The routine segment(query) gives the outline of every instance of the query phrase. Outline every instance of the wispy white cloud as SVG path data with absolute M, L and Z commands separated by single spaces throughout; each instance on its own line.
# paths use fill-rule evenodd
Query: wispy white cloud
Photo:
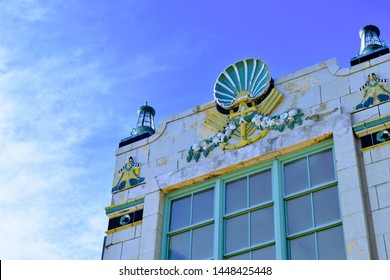
M 135 57 L 131 63 L 132 64 L 131 69 L 134 70 L 130 74 L 131 79 L 134 80 L 143 79 L 155 74 L 166 71 L 170 69 L 170 67 L 161 63 L 159 60 L 158 56 L 140 54 Z
M 0 259 L 68 259 L 99 258 L 105 228 L 107 221 L 102 203 L 109 189 L 109 180 L 103 181 L 95 174 L 107 165 L 97 159 L 105 146 L 97 140 L 105 127 L 113 122 L 112 115 L 101 101 L 109 89 L 109 82 L 102 74 L 99 62 L 87 60 L 83 53 L 76 50 L 65 55 L 61 54 L 40 59 L 22 67 L 16 66 L 4 67 L 0 73 L 0 212 L 2 216 L 0 246 Z M 102 150 L 93 151 L 101 145 Z M 112 175 L 108 171 L 107 178 Z M 86 144 L 93 141 L 91 146 Z
M 46 3 L 42 3 L 42 1 L 38 0 L 22 0 L 14 1 L 4 0 L 0 5 L 0 6 L 4 13 L 16 19 L 19 19 L 24 21 L 33 22 L 40 21 L 45 19 L 49 13 L 50 2 L 46 0 Z

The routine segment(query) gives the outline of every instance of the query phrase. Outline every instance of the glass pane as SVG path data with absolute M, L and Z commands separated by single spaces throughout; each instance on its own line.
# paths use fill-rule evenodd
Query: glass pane
M 151 121 L 151 128 L 155 129 L 153 128 L 155 128 L 154 119 L 152 116 Z
M 338 195 L 337 187 L 330 188 L 313 193 L 313 202 L 314 206 L 315 224 L 318 225 L 325 224 L 331 222 L 336 221 L 340 219 L 340 215 Z
M 309 229 L 313 226 L 312 221 L 312 215 L 311 202 L 310 195 L 306 195 L 304 196 L 290 200 L 286 202 L 287 206 L 287 212 L 288 232 L 290 235 L 304 230 Z
M 187 232 L 172 236 L 170 239 L 169 252 L 169 259 L 176 260 L 188 260 L 189 258 L 190 238 L 190 233 L 189 231 Z
M 248 222 L 248 214 L 245 214 L 226 220 L 226 233 L 225 248 L 225 252 L 228 253 L 247 247 L 249 245 Z
M 246 177 L 239 180 L 234 181 L 226 184 L 226 213 L 230 213 L 247 207 L 247 182 Z
M 190 225 L 190 215 L 191 201 L 191 197 L 187 197 L 173 201 L 172 202 L 171 209 L 170 230 L 174 230 Z
M 192 224 L 195 224 L 213 218 L 214 204 L 214 190 L 210 190 L 194 195 L 193 202 Z
M 326 183 L 335 180 L 334 163 L 332 150 L 330 150 L 309 156 L 310 172 L 310 177 L 311 187 Z
M 247 253 L 242 254 L 227 258 L 227 260 L 250 260 L 250 254 L 249 252 Z
M 284 166 L 284 179 L 285 195 L 289 195 L 289 194 L 303 190 L 308 188 L 308 175 L 306 158 L 303 158 L 299 160 L 285 165 Z
M 259 244 L 268 241 L 274 240 L 274 215 L 273 206 L 251 212 L 251 245 Z
M 143 125 L 144 115 L 144 111 L 141 111 L 139 116 L 138 117 L 137 124 L 136 126 L 138 127 Z
M 250 206 L 266 202 L 272 200 L 272 179 L 271 172 L 269 169 L 268 171 L 256 174 L 249 177 L 250 191 Z
M 324 231 L 318 232 L 318 241 L 319 259 L 332 260 L 339 260 L 346 259 L 345 246 L 344 241 L 343 230 L 341 226 L 337 226 L 339 227 L 332 228 Z
M 252 259 L 255 260 L 275 260 L 276 258 L 276 254 L 275 247 L 274 245 L 268 247 L 256 250 L 252 252 Z
M 290 243 L 290 258 L 293 260 L 311 260 L 316 259 L 315 237 L 314 234 L 310 234 L 310 235 L 295 239 L 291 240 Z
M 199 260 L 208 259 L 212 259 L 213 257 L 213 245 L 214 229 L 214 225 L 212 224 L 193 230 L 192 251 L 192 257 L 191 259 Z

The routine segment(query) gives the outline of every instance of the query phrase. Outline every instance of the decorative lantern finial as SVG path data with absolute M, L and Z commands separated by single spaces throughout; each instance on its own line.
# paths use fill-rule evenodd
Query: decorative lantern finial
M 380 32 L 379 28 L 373 25 L 367 25 L 360 29 L 359 34 L 361 40 L 361 44 L 360 51 L 355 57 L 350 60 L 351 66 L 357 65 L 358 64 L 380 56 L 389 53 L 389 49 L 384 42 L 379 38 Z

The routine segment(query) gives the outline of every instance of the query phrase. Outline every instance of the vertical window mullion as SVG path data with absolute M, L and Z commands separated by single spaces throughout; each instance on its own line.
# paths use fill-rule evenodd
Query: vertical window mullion
M 222 188 L 222 182 L 221 178 L 218 178 L 215 183 L 214 190 L 214 238 L 214 247 L 213 251 L 214 255 L 214 259 L 223 259 L 223 247 L 225 235 L 224 234 L 222 239 L 219 233 L 224 232 L 224 217 L 223 219 L 224 212 L 223 210 L 224 208 Z
M 310 172 L 310 167 L 309 156 L 306 156 L 307 173 L 308 178 L 307 178 L 309 190 L 310 189 L 312 188 L 312 183 L 310 177 L 311 179 Z
M 333 163 L 334 171 L 335 178 L 334 178 L 337 182 L 338 180 L 338 176 L 336 162 L 335 160 L 336 158 L 334 149 L 332 148 Z
M 191 194 L 190 209 L 190 217 L 189 226 L 192 226 L 193 222 L 193 209 L 194 193 Z M 193 229 L 190 230 L 189 247 L 189 259 L 192 259 L 192 243 L 193 237 L 192 239 L 193 233 Z
M 311 192 L 310 195 L 311 208 L 312 218 L 312 228 L 314 228 L 316 226 L 315 222 L 314 203 L 313 192 Z M 310 165 L 309 156 L 306 156 L 307 168 L 308 172 L 308 183 L 309 189 L 312 189 L 311 174 Z M 316 259 L 318 259 L 318 246 L 317 237 L 317 233 L 314 233 L 314 238 L 316 253 Z
M 251 207 L 250 206 L 250 192 L 249 181 L 249 177 L 247 174 L 246 178 L 246 182 L 247 194 L 247 208 Z
M 190 230 L 189 246 L 189 260 L 192 260 L 192 246 L 193 248 L 192 244 L 193 234 L 193 229 Z
M 286 222 L 284 206 L 284 198 L 282 174 L 282 166 L 279 160 L 274 160 L 272 168 L 272 186 L 273 190 L 272 192 L 274 204 L 274 217 L 275 221 L 274 225 L 275 229 L 275 240 L 276 258 L 282 260 L 287 259 L 286 238 Z
M 315 232 L 314 234 L 315 238 L 315 242 L 316 254 L 316 259 L 319 260 L 319 250 L 318 246 L 319 248 L 318 243 L 318 232 Z
M 193 219 L 193 205 L 194 197 L 194 193 L 191 194 L 190 210 L 190 219 L 189 224 L 190 226 L 194 223 L 192 221 Z
M 248 242 L 247 246 L 250 247 L 251 247 L 251 213 L 249 210 L 246 215 L 248 216 L 247 221 L 248 219 Z
M 250 247 L 251 245 L 251 211 L 249 211 L 247 212 L 248 218 L 248 242 L 247 246 Z M 250 205 L 250 192 L 249 181 L 249 177 L 247 174 L 246 179 L 247 197 L 247 209 L 249 209 Z
M 314 201 L 313 192 L 311 192 L 310 195 L 311 208 L 312 218 L 312 227 L 313 229 L 316 225 L 315 220 L 314 205 Z M 308 179 L 309 185 L 308 183 L 309 189 L 312 189 L 311 174 L 310 163 L 309 156 L 306 156 L 307 167 L 308 173 Z M 315 249 L 315 254 L 317 261 L 319 256 L 318 249 L 317 234 L 315 231 L 314 235 Z

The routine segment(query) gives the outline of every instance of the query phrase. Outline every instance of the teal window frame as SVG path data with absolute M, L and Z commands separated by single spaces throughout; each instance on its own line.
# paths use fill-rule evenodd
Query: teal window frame
M 336 165 L 336 161 L 333 144 L 333 140 L 329 139 L 320 143 L 271 159 L 249 167 L 244 168 L 192 186 L 168 193 L 165 198 L 161 250 L 160 259 L 168 259 L 169 249 L 169 237 L 177 232 L 169 232 L 170 217 L 172 201 L 179 199 L 183 197 L 214 188 L 214 205 L 213 218 L 204 223 L 195 226 L 195 228 L 207 224 L 214 224 L 213 247 L 213 255 L 212 259 L 224 259 L 248 252 L 274 245 L 276 252 L 276 259 L 284 260 L 289 258 L 290 253 L 289 242 L 292 239 L 318 232 L 343 225 L 342 221 L 340 205 L 339 204 L 340 219 L 331 223 L 312 228 L 289 236 L 287 229 L 287 212 L 286 201 L 301 196 L 337 186 L 338 184 Z M 265 208 L 273 205 L 274 213 L 274 240 L 272 241 L 246 247 L 230 254 L 225 254 L 225 240 L 226 236 L 225 227 L 225 220 L 238 215 Z M 325 184 L 321 185 L 285 196 L 284 193 L 284 177 L 283 166 L 296 160 L 326 151 L 332 150 L 333 158 L 334 176 L 334 180 L 330 181 Z M 235 180 L 253 175 L 271 169 L 272 183 L 272 201 L 268 201 L 262 204 L 251 206 L 225 215 L 225 198 L 226 184 Z M 316 255 L 318 259 L 318 247 L 316 242 Z M 191 228 L 191 226 L 180 230 L 182 231 Z

